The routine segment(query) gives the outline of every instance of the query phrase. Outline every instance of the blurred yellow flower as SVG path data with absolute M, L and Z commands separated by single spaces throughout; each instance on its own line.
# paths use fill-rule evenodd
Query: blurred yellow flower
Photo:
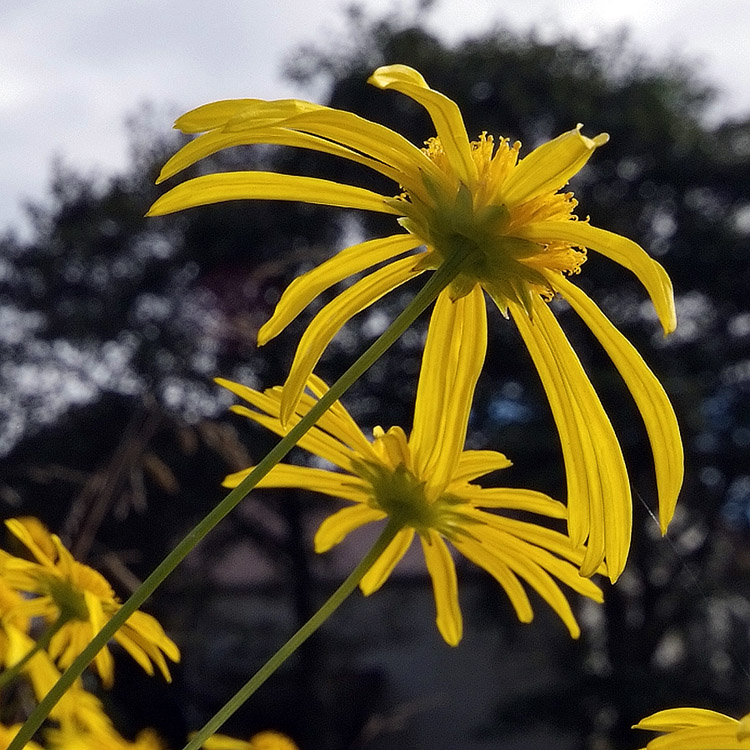
M 25 617 L 43 617 L 50 625 L 62 618 L 63 623 L 50 642 L 48 652 L 61 668 L 66 668 L 119 608 L 119 603 L 106 579 L 95 570 L 75 560 L 56 535 L 50 534 L 39 523 L 29 524 L 27 519 L 8 519 L 5 523 L 15 537 L 24 544 L 36 561 L 32 561 L 4 554 L 0 560 L 0 576 L 13 590 L 34 596 L 15 603 L 14 612 Z M 181 657 L 178 648 L 166 635 L 157 621 L 148 614 L 136 610 L 113 637 L 149 675 L 154 674 L 154 663 L 167 680 L 171 679 L 164 655 L 176 662 Z M 95 656 L 94 665 L 106 688 L 113 684 L 113 657 L 105 647 Z
M 298 100 L 265 101 L 254 99 L 219 101 L 198 108 L 177 119 L 176 127 L 186 133 L 203 133 L 168 160 L 158 180 L 165 180 L 210 154 L 235 145 L 266 143 L 308 148 L 355 161 L 391 178 L 403 192 L 393 198 L 361 188 L 321 179 L 259 171 L 210 174 L 183 182 L 155 201 L 148 214 L 160 215 L 199 205 L 238 199 L 280 199 L 393 214 L 407 232 L 372 240 L 345 249 L 294 281 L 282 296 L 271 319 L 259 330 L 259 345 L 278 335 L 317 295 L 348 277 L 381 265 L 345 290 L 316 314 L 300 341 L 284 390 L 280 418 L 285 424 L 291 418 L 308 378 L 329 342 L 347 320 L 408 280 L 457 256 L 462 260 L 460 273 L 443 295 L 455 301 L 476 288 L 484 289 L 504 314 L 514 318 L 542 379 L 560 434 L 568 481 L 569 532 L 576 547 L 587 546 L 581 574 L 591 575 L 606 557 L 609 578 L 616 580 L 626 563 L 632 524 L 630 485 L 618 440 L 585 371 L 547 304 L 557 292 L 564 297 L 597 337 L 625 381 L 643 417 L 654 455 L 662 533 L 671 519 L 682 482 L 683 451 L 675 416 L 664 390 L 630 343 L 619 333 L 589 297 L 566 277 L 577 274 L 589 247 L 634 272 L 650 295 L 666 334 L 676 326 L 671 282 L 662 267 L 634 242 L 577 219 L 573 194 L 558 192 L 609 136 L 584 137 L 577 126 L 519 159 L 520 144 L 484 135 L 470 143 L 460 111 L 455 102 L 429 87 L 420 73 L 402 64 L 378 68 L 368 81 L 378 87 L 402 92 L 426 108 L 437 131 L 422 150 L 388 128 L 346 112 Z
M 167 750 L 167 745 L 153 729 L 145 729 L 140 731 L 133 742 L 127 740 L 120 735 L 110 722 L 105 728 L 95 731 L 91 731 L 71 723 L 62 723 L 59 728 L 47 730 L 46 737 L 49 750 Z
M 375 428 L 371 443 L 338 401 L 298 443 L 302 448 L 334 465 L 339 471 L 278 464 L 259 482 L 258 487 L 294 487 L 318 492 L 348 501 L 350 505 L 326 518 L 315 535 L 315 550 L 323 553 L 342 541 L 348 533 L 363 525 L 392 517 L 403 527 L 359 584 L 366 596 L 381 587 L 418 534 L 433 586 L 439 631 L 448 644 L 456 645 L 463 636 L 455 567 L 446 540 L 469 559 L 489 572 L 505 589 L 521 621 L 530 622 L 534 614 L 520 578 L 538 592 L 563 620 L 574 638 L 580 631 L 569 604 L 553 577 L 596 601 L 601 601 L 601 590 L 578 572 L 584 553 L 574 548 L 567 536 L 542 526 L 487 512 L 481 508 L 525 510 L 553 518 L 565 518 L 565 506 L 541 493 L 523 489 L 485 488 L 471 483 L 479 477 L 511 464 L 503 454 L 484 450 L 463 450 L 472 398 L 486 348 L 485 302 L 479 287 L 455 302 L 439 297 L 429 328 L 417 391 L 412 432 L 408 439 L 401 427 Z M 287 431 L 280 418 L 284 389 L 274 388 L 261 393 L 228 380 L 216 381 L 256 407 L 234 406 L 232 410 L 281 435 Z M 289 423 L 295 424 L 328 388 L 314 375 L 307 381 L 310 394 L 304 393 Z M 225 486 L 237 486 L 251 469 L 227 476 Z
M 633 728 L 666 733 L 648 742 L 644 750 L 750 750 L 750 714 L 738 720 L 711 710 L 685 707 L 664 710 L 656 713 L 640 721 Z
M 202 747 L 206 750 L 300 750 L 290 738 L 283 734 L 272 730 L 267 730 L 255 734 L 248 740 L 236 739 L 225 735 L 217 734 L 206 740 Z
M 0 750 L 6 750 L 11 741 L 15 737 L 22 725 L 21 723 L 7 727 L 1 724 L 0 725 Z M 34 742 L 30 741 L 24 745 L 24 750 L 44 750 L 41 746 Z

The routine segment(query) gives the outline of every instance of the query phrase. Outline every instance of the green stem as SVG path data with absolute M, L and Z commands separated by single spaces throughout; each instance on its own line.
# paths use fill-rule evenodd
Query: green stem
M 322 625 L 354 590 L 360 581 L 403 526 L 397 521 L 391 518 L 383 531 L 367 554 L 339 587 L 321 607 L 255 674 L 190 740 L 183 750 L 196 750 L 226 722 L 298 648 Z
M 59 630 L 70 618 L 60 614 L 57 620 L 50 625 L 41 635 L 34 645 L 20 660 L 0 674 L 0 691 L 13 680 L 17 677 L 20 672 L 37 653 L 47 648 L 53 637 Z
M 401 335 L 437 297 L 442 290 L 457 276 L 466 258 L 455 253 L 440 266 L 407 306 L 386 330 L 329 389 L 310 410 L 256 466 L 254 470 L 191 530 L 144 581 L 71 664 L 58 681 L 32 712 L 6 750 L 21 750 L 39 728 L 51 710 L 88 665 L 130 615 L 146 600 L 204 537 L 212 530 L 291 449 L 325 412 Z

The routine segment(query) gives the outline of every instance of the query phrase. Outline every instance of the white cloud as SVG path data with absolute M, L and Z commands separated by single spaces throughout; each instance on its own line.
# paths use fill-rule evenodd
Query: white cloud
M 190 107 L 211 99 L 249 95 L 268 98 L 304 94 L 279 78 L 280 61 L 301 42 L 323 40 L 341 27 L 342 0 L 287 0 L 283 3 L 262 3 L 258 0 L 227 0 L 218 4 L 190 0 L 79 0 L 62 3 L 57 0 L 5 0 L 0 7 L 0 140 L 3 144 L 3 158 L 0 162 L 0 228 L 20 221 L 19 201 L 22 196 L 40 198 L 44 195 L 54 154 L 85 170 L 97 166 L 109 172 L 123 167 L 127 160 L 127 143 L 123 127 L 124 117 L 145 100 L 174 104 L 175 109 Z M 563 32 L 576 32 L 584 41 L 593 42 L 603 33 L 629 24 L 635 41 L 659 57 L 676 53 L 706 62 L 705 75 L 728 90 L 723 111 L 750 112 L 750 80 L 744 75 L 748 57 L 746 38 L 750 23 L 750 4 L 742 0 L 718 0 L 712 3 L 690 0 L 613 2 L 609 0 L 532 0 L 507 6 L 494 0 L 476 0 L 469 14 L 464 0 L 441 0 L 428 18 L 430 26 L 454 41 L 467 33 L 479 33 L 500 21 L 518 30 L 536 26 L 550 39 Z M 365 3 L 376 14 L 398 5 L 372 0 Z

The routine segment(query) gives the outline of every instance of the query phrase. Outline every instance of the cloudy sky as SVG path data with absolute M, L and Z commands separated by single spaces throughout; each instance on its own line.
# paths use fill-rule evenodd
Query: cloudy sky
M 10 225 L 23 229 L 22 200 L 43 198 L 49 180 L 52 158 L 59 157 L 74 167 L 110 174 L 128 162 L 124 118 L 146 101 L 171 106 L 175 112 L 213 99 L 239 97 L 314 96 L 314 92 L 299 91 L 279 77 L 280 64 L 298 44 L 327 38 L 333 44 L 337 33 L 343 33 L 342 0 L 286 0 L 279 2 L 256 0 L 71 0 L 2 0 L 0 7 L 0 141 L 4 158 L 0 161 L 0 232 Z M 749 48 L 750 4 L 747 0 L 630 0 L 626 4 L 605 0 L 473 0 L 470 14 L 468 0 L 439 0 L 428 16 L 428 25 L 449 40 L 480 32 L 498 22 L 520 30 L 536 27 L 546 39 L 571 31 L 587 42 L 595 42 L 602 35 L 627 25 L 635 43 L 654 58 L 677 56 L 698 63 L 705 78 L 725 90 L 714 117 L 750 114 Z M 416 6 L 416 0 L 363 0 L 360 4 L 379 15 L 392 8 Z

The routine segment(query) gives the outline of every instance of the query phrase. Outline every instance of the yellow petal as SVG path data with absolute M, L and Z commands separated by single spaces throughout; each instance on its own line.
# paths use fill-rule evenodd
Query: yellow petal
M 258 331 L 258 346 L 263 345 L 283 331 L 290 322 L 322 292 L 343 280 L 372 266 L 390 259 L 417 247 L 422 243 L 419 239 L 408 233 L 368 241 L 343 249 L 331 258 L 296 279 L 286 288 L 279 301 L 272 316 Z
M 246 740 L 232 738 L 225 735 L 216 734 L 211 737 L 206 739 L 202 746 L 203 750 L 253 750 L 248 741 Z
M 357 424 L 339 400 L 336 400 L 315 425 L 326 430 L 332 435 L 361 455 L 372 460 L 377 460 L 377 456 L 370 441 L 366 438 Z M 319 400 L 329 389 L 327 384 L 318 376 L 313 373 L 308 380 L 307 387 Z
M 280 436 L 285 436 L 289 429 L 280 423 L 281 388 L 267 389 L 263 394 L 242 384 L 216 377 L 216 382 L 247 401 L 259 411 L 252 410 L 240 405 L 231 406 L 230 410 L 252 420 Z M 322 416 L 317 425 L 313 427 L 299 440 L 298 445 L 304 449 L 327 460 L 345 470 L 350 469 L 354 451 L 347 444 L 338 439 L 336 430 L 327 433 L 320 427 L 336 426 L 336 418 L 327 413 Z M 292 421 L 296 423 L 300 417 L 299 413 Z M 307 401 L 308 411 L 313 399 Z M 361 445 L 361 441 L 355 441 L 358 449 Z M 249 471 L 241 472 L 243 479 Z M 334 414 L 339 413 L 334 408 Z M 365 443 L 364 436 L 360 436 Z
M 281 418 L 282 424 L 288 423 L 308 379 L 323 352 L 336 334 L 348 320 L 386 294 L 422 272 L 414 269 L 415 262 L 413 258 L 408 257 L 393 262 L 367 276 L 348 288 L 319 311 L 306 330 L 299 343 L 283 392 Z
M 340 510 L 325 519 L 317 530 L 314 540 L 314 548 L 317 553 L 324 553 L 340 542 L 352 531 L 368 523 L 386 518 L 386 513 L 376 510 L 366 505 L 358 503 L 358 504 Z
M 314 204 L 368 210 L 391 214 L 399 214 L 396 209 L 388 205 L 387 198 L 365 189 L 317 178 L 258 171 L 230 172 L 206 175 L 192 179 L 178 185 L 160 197 L 151 207 L 146 215 L 151 216 L 163 215 L 193 207 L 226 201 L 252 199 L 300 201 Z
M 408 96 L 427 109 L 435 127 L 436 132 L 448 160 L 461 181 L 468 187 L 473 187 L 477 180 L 477 170 L 471 154 L 471 148 L 462 116 L 459 107 L 451 99 L 429 87 L 420 73 L 409 66 L 397 64 L 378 68 L 367 81 L 382 89 L 392 89 Z
M 517 575 L 524 579 L 552 608 L 568 628 L 571 637 L 576 638 L 580 637 L 580 629 L 568 601 L 555 581 L 535 560 L 529 559 L 524 555 L 511 552 L 504 546 L 496 546 L 493 550 L 502 561 Z
M 411 193 L 415 192 L 422 197 L 426 197 L 422 175 L 426 175 L 438 184 L 446 184 L 447 180 L 445 175 L 427 156 L 424 152 L 395 131 L 349 112 L 328 108 L 324 108 L 302 114 L 282 123 L 283 127 L 316 135 L 328 139 L 373 158 L 399 172 L 399 183 Z
M 538 147 L 518 163 L 500 189 L 499 198 L 507 207 L 511 208 L 541 195 L 553 193 L 563 187 L 586 163 L 597 146 L 603 145 L 610 137 L 606 134 L 601 134 L 592 139 L 583 136 L 580 131 L 583 126 L 579 124 L 575 129 L 568 131 Z
M 532 622 L 534 614 L 528 596 L 517 577 L 512 570 L 486 547 L 468 538 L 458 537 L 455 542 L 456 548 L 471 561 L 488 572 L 502 587 L 510 600 L 520 622 L 527 623 Z
M 468 482 L 493 471 L 500 470 L 510 467 L 513 463 L 503 454 L 495 451 L 485 450 L 470 450 L 462 452 L 452 479 L 453 483 Z
M 156 180 L 156 184 L 161 183 L 200 160 L 223 149 L 243 145 L 262 144 L 279 145 L 309 149 L 348 159 L 374 170 L 397 182 L 401 181 L 401 174 L 393 168 L 377 160 L 364 156 L 358 152 L 317 136 L 277 127 L 266 127 L 237 131 L 213 130 L 194 139 L 183 147 L 167 161 Z
M 360 582 L 361 591 L 366 597 L 378 590 L 387 580 L 395 566 L 402 558 L 411 545 L 414 535 L 414 529 L 406 527 L 398 533 L 363 577 Z
M 279 463 L 256 484 L 256 489 L 267 488 L 294 488 L 323 494 L 337 498 L 357 502 L 366 502 L 368 497 L 367 486 L 363 480 L 357 477 L 316 468 L 283 464 Z M 250 467 L 244 470 L 230 474 L 223 479 L 222 486 L 231 488 L 238 486 L 241 482 L 255 467 Z
M 704 726 L 710 726 L 718 724 L 737 724 L 737 720 L 724 714 L 712 710 L 689 707 L 680 707 L 678 708 L 668 709 L 657 712 L 643 719 L 637 724 L 633 728 L 662 732 L 671 732 L 679 729 Z
M 222 100 L 205 104 L 191 110 L 177 118 L 173 127 L 187 134 L 198 133 L 220 127 L 243 110 L 262 100 L 246 98 L 242 99 Z
M 313 426 L 296 444 L 303 449 L 330 462 L 346 471 L 350 470 L 353 452 L 333 437 Z M 283 437 L 300 418 L 292 418 L 288 426 L 282 426 L 278 416 L 268 416 L 247 408 L 241 405 L 235 405 L 229 408 L 233 412 L 241 415 L 264 427 L 275 434 Z
M 431 529 L 427 533 L 429 538 L 420 537 L 426 563 L 432 582 L 437 614 L 436 621 L 438 630 L 449 645 L 456 646 L 462 638 L 462 618 L 458 598 L 458 591 L 455 567 L 453 560 L 447 547 L 437 532 Z
M 602 551 L 606 556 L 609 576 L 614 582 L 623 570 L 629 549 L 632 523 L 632 506 L 629 482 L 621 450 L 612 426 L 578 358 L 546 303 L 536 296 L 533 302 L 533 321 L 529 320 L 525 310 L 514 304 L 510 304 L 510 310 L 536 366 L 549 399 L 561 440 L 568 482 L 569 527 L 574 545 L 580 545 L 588 532 L 587 554 L 581 569 L 582 575 L 592 575 L 602 562 Z
M 672 518 L 683 480 L 684 464 L 683 447 L 675 414 L 664 389 L 633 346 L 611 323 L 596 305 L 583 291 L 563 277 L 549 274 L 548 278 L 582 318 L 606 350 L 628 387 L 644 420 L 651 445 L 654 458 L 659 500 L 659 515 L 662 534 L 666 533 L 667 527 Z
M 437 299 L 428 330 L 418 384 L 414 415 L 414 424 L 409 444 L 418 476 L 439 492 L 452 480 L 462 454 L 475 387 L 485 359 L 487 340 L 487 324 L 484 294 L 477 284 L 469 294 L 455 301 L 450 300 L 449 290 L 444 290 Z
M 527 489 L 507 488 L 486 488 L 472 485 L 471 488 L 456 492 L 460 497 L 469 499 L 474 506 L 485 508 L 497 508 L 523 510 L 540 514 L 553 518 L 567 518 L 567 511 L 565 505 L 543 493 Z
M 746 741 L 738 741 L 733 728 L 726 726 L 713 726 L 711 727 L 702 727 L 679 731 L 668 735 L 664 735 L 653 739 L 647 745 L 647 750 L 748 750 L 750 743 Z
M 517 236 L 541 243 L 560 241 L 573 245 L 588 248 L 602 254 L 633 272 L 646 289 L 652 300 L 665 334 L 672 332 L 676 326 L 676 317 L 672 284 L 664 268 L 647 254 L 637 243 L 614 233 L 594 227 L 584 221 L 547 221 L 527 224 L 515 231 Z

